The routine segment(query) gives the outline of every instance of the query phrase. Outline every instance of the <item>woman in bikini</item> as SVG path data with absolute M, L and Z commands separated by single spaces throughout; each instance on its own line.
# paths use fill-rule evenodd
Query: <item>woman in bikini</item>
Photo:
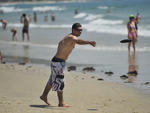
M 134 22 L 135 18 L 134 15 L 130 15 L 128 25 L 127 23 L 128 33 L 128 37 L 131 41 L 132 40 L 128 45 L 128 49 L 130 52 L 130 47 L 132 43 L 133 50 L 135 51 L 135 44 L 137 41 L 137 34 L 136 29 L 135 20 Z

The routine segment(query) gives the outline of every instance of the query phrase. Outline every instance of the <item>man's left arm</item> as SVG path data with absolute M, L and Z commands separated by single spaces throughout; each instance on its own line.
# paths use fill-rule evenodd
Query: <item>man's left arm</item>
M 96 42 L 94 41 L 90 41 L 79 39 L 77 39 L 76 42 L 77 44 L 82 45 L 89 44 L 93 46 L 94 48 L 96 46 Z

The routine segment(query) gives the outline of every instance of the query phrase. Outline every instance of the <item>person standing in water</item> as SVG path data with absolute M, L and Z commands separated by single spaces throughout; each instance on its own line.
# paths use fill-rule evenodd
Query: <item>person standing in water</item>
M 40 95 L 40 99 L 44 101 L 46 104 L 51 105 L 48 101 L 47 98 L 48 94 L 51 89 L 54 91 L 57 91 L 58 100 L 59 102 L 58 106 L 61 107 L 69 107 L 69 105 L 66 105 L 64 102 L 63 96 L 64 82 L 64 74 L 65 62 L 68 58 L 68 57 L 72 51 L 75 47 L 76 44 L 83 45 L 89 44 L 90 45 L 94 47 L 96 46 L 96 42 L 94 41 L 90 41 L 84 40 L 77 38 L 81 35 L 82 31 L 82 27 L 80 23 L 74 23 L 72 26 L 72 32 L 66 36 L 59 42 L 56 54 L 55 55 L 52 59 L 51 62 L 51 75 L 49 79 L 41 96 Z
M 14 28 L 11 29 L 12 35 L 12 41 L 17 41 L 17 30 Z
M 37 13 L 35 11 L 33 14 L 33 19 L 36 24 L 37 21 Z
M 134 51 L 135 51 L 135 44 L 137 41 L 137 32 L 135 23 L 135 19 L 134 15 L 130 15 L 129 18 L 129 22 L 127 24 L 128 33 L 128 37 L 131 41 L 130 43 L 129 41 L 128 47 L 128 51 L 130 51 L 131 43 Z
M 52 12 L 51 15 L 51 21 L 55 21 L 56 17 L 54 12 Z
M 3 30 L 7 30 L 6 29 L 8 22 L 9 21 L 1 19 L 0 21 L 2 24 L 2 26 Z
M 26 14 L 22 14 L 21 19 L 21 23 L 23 23 L 22 36 L 22 41 L 24 41 L 24 36 L 25 38 L 24 34 L 27 34 L 27 40 L 30 41 L 29 28 L 30 19 L 29 18 Z

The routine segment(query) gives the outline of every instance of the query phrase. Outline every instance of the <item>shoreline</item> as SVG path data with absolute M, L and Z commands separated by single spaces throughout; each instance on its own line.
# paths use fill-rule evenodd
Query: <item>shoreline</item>
M 104 80 L 105 81 L 120 84 L 128 87 L 133 88 L 140 90 L 145 93 L 148 94 L 150 94 L 150 89 L 149 91 L 150 85 L 148 80 L 142 80 L 144 81 L 135 80 L 138 78 L 130 78 L 132 79 L 136 79 L 132 81 L 134 82 L 129 82 L 127 81 L 131 79 L 126 78 L 122 78 L 120 77 L 124 75 L 129 76 L 122 72 L 123 71 L 118 72 L 113 68 L 114 69 L 110 69 L 106 66 L 107 67 L 104 67 L 99 64 L 80 64 L 71 62 L 67 61 L 69 62 L 66 62 L 66 66 L 65 71 L 68 72 L 75 72 L 75 73 L 91 75 L 94 78 L 99 78 Z M 8 65 L 12 65 L 29 66 L 35 66 L 35 65 L 44 67 L 49 68 L 50 68 L 50 59 L 39 59 L 24 57 L 9 56 L 5 56 L 4 59 L 4 64 Z M 69 67 L 75 67 L 75 71 L 74 69 L 69 71 L 68 70 Z M 113 73 L 112 75 L 104 74 L 107 72 L 111 72 Z M 93 68 L 90 70 L 91 69 L 83 71 L 83 70 L 87 68 Z M 93 70 L 94 68 L 94 72 Z
M 43 67 L 35 65 L 34 66 L 24 65 L 25 66 L 14 64 L 0 64 L 0 93 L 0 110 L 3 113 L 20 113 L 18 112 L 27 113 L 25 112 L 32 113 L 41 113 L 41 111 L 45 113 L 53 112 L 54 113 L 72 113 L 76 112 L 81 113 L 85 113 L 93 111 L 97 113 L 101 112 L 106 113 L 134 113 L 132 112 L 141 113 L 149 113 L 150 109 L 149 107 L 150 101 L 150 95 L 145 94 L 139 90 L 115 83 L 104 81 L 100 81 L 90 75 L 83 74 L 75 72 L 66 72 L 65 77 L 66 81 L 65 79 L 64 99 L 66 103 L 71 105 L 73 107 L 67 108 L 61 108 L 57 107 L 58 104 L 57 99 L 56 92 L 50 92 L 48 99 L 53 106 L 49 107 L 38 98 L 41 94 L 49 77 L 50 69 Z M 83 92 L 85 93 L 80 93 Z

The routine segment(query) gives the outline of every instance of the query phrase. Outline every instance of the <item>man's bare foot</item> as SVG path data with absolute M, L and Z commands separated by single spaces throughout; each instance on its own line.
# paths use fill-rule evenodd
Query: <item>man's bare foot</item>
M 40 99 L 44 101 L 46 104 L 50 106 L 51 104 L 47 101 L 47 97 L 41 96 L 40 95 Z
M 58 107 L 72 107 L 70 105 L 66 104 L 59 104 Z

